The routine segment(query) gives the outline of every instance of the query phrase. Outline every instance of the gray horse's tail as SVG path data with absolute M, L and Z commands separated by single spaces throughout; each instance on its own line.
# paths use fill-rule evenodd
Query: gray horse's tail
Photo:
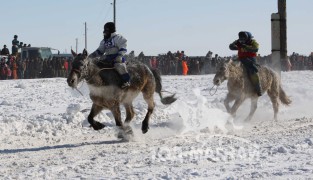
M 279 98 L 282 103 L 286 105 L 290 105 L 292 101 L 291 100 L 286 94 L 284 90 L 283 90 L 281 86 L 279 88 Z
M 158 71 L 155 69 L 150 69 L 152 72 L 154 76 L 156 84 L 155 92 L 157 92 L 159 94 L 162 104 L 170 104 L 176 101 L 178 99 L 174 97 L 176 95 L 174 94 L 170 96 L 164 97 L 162 95 L 162 81 L 159 71 Z

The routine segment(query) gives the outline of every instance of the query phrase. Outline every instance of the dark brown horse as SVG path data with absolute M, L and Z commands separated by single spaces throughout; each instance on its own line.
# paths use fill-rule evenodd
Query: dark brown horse
M 96 60 L 88 58 L 88 54 L 85 49 L 82 54 L 77 54 L 72 51 L 74 58 L 72 65 L 72 69 L 67 79 L 68 85 L 73 88 L 77 88 L 78 83 L 85 79 L 88 85 L 90 92 L 90 97 L 93 103 L 92 106 L 91 111 L 88 117 L 88 121 L 95 130 L 99 130 L 105 127 L 105 125 L 99 122 L 94 120 L 94 117 L 100 113 L 104 109 L 109 109 L 112 113 L 115 119 L 116 125 L 120 127 L 124 131 L 132 131 L 128 125 L 134 116 L 134 112 L 132 102 L 138 95 L 141 91 L 144 99 L 148 105 L 148 111 L 142 123 L 142 132 L 145 133 L 149 130 L 149 119 L 155 106 L 154 99 L 154 92 L 158 93 L 163 104 L 172 104 L 175 100 L 174 95 L 167 97 L 163 97 L 161 91 L 162 90 L 161 77 L 157 71 L 149 68 L 144 64 L 137 62 L 132 62 L 128 63 L 127 68 L 131 78 L 130 80 L 131 86 L 126 89 L 121 89 L 122 80 L 116 71 L 111 67 L 113 66 L 108 67 L 104 65 L 101 69 L 95 63 L 100 62 Z M 120 106 L 122 103 L 125 107 L 126 113 L 125 125 L 124 126 L 121 117 Z M 100 78 L 99 72 L 102 73 Z

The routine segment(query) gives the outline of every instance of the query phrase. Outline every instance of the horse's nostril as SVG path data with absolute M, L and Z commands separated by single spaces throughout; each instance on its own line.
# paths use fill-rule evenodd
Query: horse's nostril
M 74 83 L 74 79 L 73 78 L 70 82 L 72 85 Z

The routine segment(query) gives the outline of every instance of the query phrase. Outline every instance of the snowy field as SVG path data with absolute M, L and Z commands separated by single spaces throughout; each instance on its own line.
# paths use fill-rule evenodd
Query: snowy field
M 273 113 L 272 106 L 267 95 L 262 96 L 259 100 L 257 111 L 252 121 L 248 123 L 241 122 L 247 116 L 250 105 L 249 100 L 238 110 L 237 118 L 233 120 L 235 126 L 231 125 L 232 120 L 226 112 L 223 103 L 226 93 L 226 81 L 220 86 L 215 94 L 211 97 L 209 90 L 212 86 L 213 75 L 193 76 L 162 76 L 164 90 L 177 93 L 178 100 L 171 105 L 167 106 L 161 104 L 157 95 L 155 95 L 156 107 L 151 119 L 150 129 L 146 135 L 141 133 L 141 124 L 146 112 L 146 106 L 141 95 L 135 100 L 134 104 L 136 115 L 131 124 L 135 134 L 133 139 L 128 142 L 121 140 L 116 137 L 117 132 L 114 121 L 109 111 L 103 111 L 96 119 L 108 126 L 99 132 L 88 127 L 86 120 L 91 106 L 91 102 L 88 96 L 88 89 L 85 83 L 79 85 L 84 97 L 68 87 L 64 78 L 29 80 L 16 80 L 0 81 L 0 179 L 239 179 L 263 178 L 268 179 L 304 179 L 313 177 L 313 71 L 308 71 L 282 73 L 282 80 L 283 88 L 293 101 L 290 107 L 281 106 L 277 122 L 273 122 Z M 121 117 L 125 117 L 123 108 Z

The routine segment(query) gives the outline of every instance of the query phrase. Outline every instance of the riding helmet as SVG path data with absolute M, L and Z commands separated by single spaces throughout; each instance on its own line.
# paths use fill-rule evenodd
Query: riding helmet
M 245 39 L 245 40 L 249 39 L 249 36 L 247 32 L 246 31 L 242 31 L 238 33 L 239 39 Z
M 104 26 L 104 31 L 106 31 L 110 33 L 112 33 L 116 32 L 116 28 L 114 23 L 112 22 L 107 22 Z

